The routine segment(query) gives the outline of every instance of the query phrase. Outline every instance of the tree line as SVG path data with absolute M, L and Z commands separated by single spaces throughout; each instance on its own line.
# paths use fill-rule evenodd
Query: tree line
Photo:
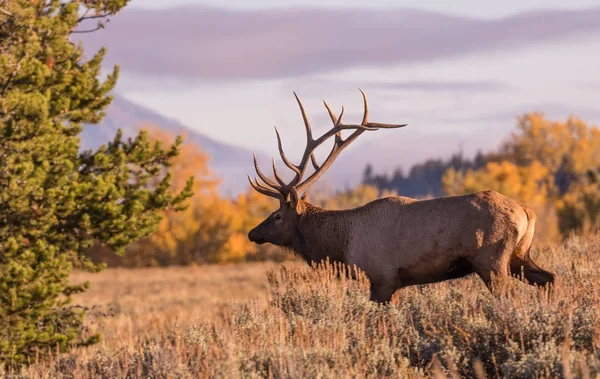
M 367 164 L 363 173 L 363 184 L 375 186 L 381 190 L 394 191 L 408 197 L 420 198 L 431 197 L 436 197 L 444 195 L 444 190 L 442 180 L 444 173 L 451 168 L 456 170 L 463 171 L 470 169 L 478 169 L 484 166 L 486 161 L 485 155 L 479 151 L 473 159 L 465 158 L 462 152 L 453 153 L 449 159 L 429 159 L 424 162 L 413 165 L 406 175 L 401 167 L 396 168 L 390 176 L 388 173 L 375 173 L 376 169 L 371 164 Z

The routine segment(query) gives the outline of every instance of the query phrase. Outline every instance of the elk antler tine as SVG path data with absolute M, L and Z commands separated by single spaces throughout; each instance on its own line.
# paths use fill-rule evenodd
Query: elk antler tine
M 247 174 L 247 177 L 249 182 L 254 189 L 258 191 L 258 188 L 256 187 L 249 174 Z
M 285 154 L 283 150 L 281 138 L 277 128 L 275 126 L 274 128 L 275 130 L 278 143 L 278 147 L 280 155 L 285 165 L 297 174 L 301 174 L 299 168 L 289 161 Z
M 283 199 L 283 195 L 282 194 L 266 188 L 261 186 L 255 178 L 255 182 L 253 182 L 250 176 L 251 175 L 247 175 L 249 183 L 250 183 L 253 189 L 262 194 L 279 199 Z
M 332 121 L 334 125 L 337 125 L 338 120 L 337 117 L 328 104 L 324 99 L 323 102 L 327 110 Z
M 254 182 L 256 185 L 258 187 L 262 189 L 267 191 L 271 191 L 276 192 L 272 189 L 261 184 L 257 178 L 255 176 Z
M 247 177 L 249 182 L 254 189 L 260 192 L 262 191 L 259 191 L 260 188 L 257 183 L 256 185 L 251 178 L 249 174 L 247 174 Z
M 368 101 L 365 93 L 360 87 L 359 90 L 361 93 L 363 97 L 364 109 L 363 119 L 361 124 L 365 126 L 368 122 Z
M 340 114 L 338 119 L 337 122 L 336 126 L 340 126 L 342 124 L 342 120 L 344 113 L 344 106 L 342 105 Z
M 287 186 L 286 185 L 286 183 L 282 180 L 277 171 L 276 167 L 275 158 L 273 158 L 272 163 L 274 176 L 278 183 L 283 187 Z
M 254 180 L 254 181 L 256 185 L 257 186 L 262 189 L 266 191 L 270 192 L 276 195 L 282 194 L 282 196 L 283 196 L 282 192 L 273 189 L 265 186 L 260 183 L 256 177 Z
M 301 101 L 297 95 L 294 91 L 294 95 L 300 108 L 304 122 L 306 130 L 307 136 L 307 141 L 313 142 L 312 136 L 312 133 L 310 123 L 309 121 L 303 105 Z
M 268 185 L 274 188 L 274 189 L 278 189 L 278 184 L 273 181 L 263 174 L 259 167 L 255 153 L 253 153 L 254 163 L 255 169 L 260 179 Z
M 315 171 L 319 170 L 320 166 L 318 164 L 314 155 L 314 154 L 315 153 L 311 154 L 311 162 Z
M 386 129 L 399 128 L 407 126 L 409 124 L 391 124 L 373 123 L 369 123 L 365 125 L 367 131 L 368 130 L 377 130 L 381 128 Z

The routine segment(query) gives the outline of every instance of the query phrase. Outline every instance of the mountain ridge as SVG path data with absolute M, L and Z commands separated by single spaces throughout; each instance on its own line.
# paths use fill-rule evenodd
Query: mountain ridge
M 158 112 L 129 100 L 118 94 L 113 94 L 113 100 L 106 110 L 106 115 L 100 123 L 94 125 L 86 124 L 81 135 L 81 149 L 95 149 L 113 139 L 118 130 L 121 129 L 125 138 L 136 136 L 140 127 L 147 123 L 167 132 L 175 134 L 187 133 L 187 141 L 199 145 L 201 149 L 209 155 L 210 159 L 209 165 L 212 171 L 221 179 L 220 192 L 225 195 L 234 196 L 244 191 L 248 186 L 246 174 L 253 172 L 252 157 L 252 152 L 248 149 L 223 142 L 207 136 L 200 132 L 184 125 L 175 119 L 163 115 Z M 261 161 L 266 159 L 263 153 L 257 152 L 257 155 Z

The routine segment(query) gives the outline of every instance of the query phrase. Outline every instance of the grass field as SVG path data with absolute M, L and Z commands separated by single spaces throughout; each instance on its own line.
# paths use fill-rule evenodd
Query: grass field
M 94 323 L 89 332 L 102 332 L 104 342 L 107 346 L 116 347 L 138 343 L 148 336 L 174 326 L 215 321 L 223 307 L 255 299 L 265 299 L 267 294 L 267 271 L 279 267 L 274 263 L 250 263 L 248 264 L 213 265 L 186 267 L 138 269 L 109 269 L 98 274 L 79 272 L 72 274 L 73 282 L 91 281 L 91 289 L 79 298 L 75 298 L 78 304 L 98 307 L 91 312 Z
M 600 377 L 600 238 L 583 240 L 573 239 L 562 245 L 537 248 L 533 255 L 541 265 L 558 273 L 561 278 L 552 296 L 513 279 L 498 297 L 491 296 L 476 276 L 434 285 L 406 288 L 398 291 L 391 306 L 379 306 L 368 301 L 368 284 L 364 278 L 357 281 L 337 278 L 331 266 L 315 270 L 298 263 L 268 263 L 139 270 L 111 269 L 99 274 L 74 273 L 73 281 L 92 280 L 92 290 L 76 299 L 79 304 L 98 307 L 90 312 L 90 332 L 103 331 L 103 341 L 98 345 L 32 365 L 19 374 L 24 377 L 126 378 L 131 377 L 185 378 L 208 377 L 228 378 L 249 377 L 299 378 L 410 377 Z

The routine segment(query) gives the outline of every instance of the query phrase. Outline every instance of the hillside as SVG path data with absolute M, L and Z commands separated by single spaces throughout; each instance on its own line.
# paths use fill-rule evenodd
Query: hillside
M 119 95 L 115 95 L 115 99 L 107 110 L 105 119 L 99 125 L 86 125 L 81 135 L 82 149 L 96 148 L 112 139 L 118 129 L 122 129 L 125 137 L 136 136 L 138 127 L 146 123 L 150 123 L 164 130 L 177 134 L 187 131 L 188 140 L 199 145 L 211 158 L 210 168 L 222 179 L 220 190 L 222 194 L 233 195 L 245 190 L 247 186 L 246 173 L 253 173 L 252 158 L 252 152 L 246 149 L 224 143 L 206 136 L 183 125 L 176 120 L 167 118 L 152 110 L 130 101 Z

